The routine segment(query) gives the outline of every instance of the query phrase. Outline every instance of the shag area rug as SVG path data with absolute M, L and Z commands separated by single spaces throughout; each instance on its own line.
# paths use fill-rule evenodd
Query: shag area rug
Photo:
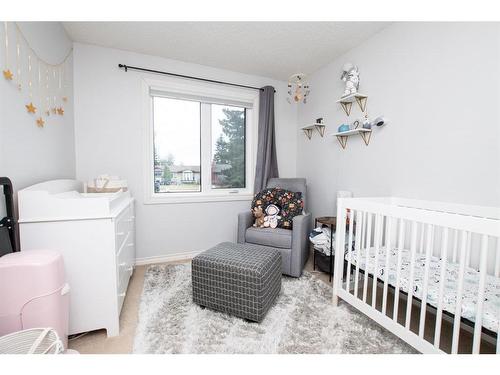
M 192 302 L 191 275 L 191 264 L 161 265 L 150 266 L 146 271 L 143 291 L 139 309 L 139 319 L 132 352 L 140 353 L 305 353 L 416 353 L 413 349 L 401 340 L 346 304 L 334 307 L 331 302 L 331 289 L 324 283 L 306 272 L 298 279 L 283 277 L 281 293 L 263 321 L 259 324 L 210 310 L 201 308 Z

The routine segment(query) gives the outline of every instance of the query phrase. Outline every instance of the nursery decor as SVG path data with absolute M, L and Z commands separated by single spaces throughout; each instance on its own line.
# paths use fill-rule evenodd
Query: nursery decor
M 371 138 L 372 129 L 358 128 L 350 130 L 346 131 L 340 131 L 332 135 L 336 137 L 340 144 L 343 149 L 347 148 L 346 147 L 349 136 L 356 135 L 360 135 L 362 138 L 367 147 L 369 143 Z
M 265 216 L 263 210 L 261 206 L 256 206 L 258 207 L 253 207 L 252 212 L 255 218 L 255 222 L 252 227 L 263 228 L 264 226 L 265 221 L 264 216 Z
M 326 127 L 323 121 L 323 118 L 318 118 L 314 124 L 304 126 L 301 129 L 310 141 L 312 137 L 313 131 L 316 130 L 322 138 L 324 136 Z
M 365 117 L 362 123 L 362 128 L 365 129 L 371 129 L 372 127 L 372 125 L 366 114 Z
M 278 188 L 267 188 L 256 194 L 252 202 L 252 211 L 255 217 L 255 209 L 260 207 L 266 214 L 264 218 L 264 227 L 292 229 L 293 225 L 293 218 L 298 215 L 301 215 L 303 210 L 303 201 L 301 192 L 294 192 L 277 187 Z
M 2 71 L 4 78 L 16 85 L 19 91 L 25 90 L 25 106 L 28 114 L 41 114 L 35 118 L 35 122 L 38 127 L 44 127 L 45 119 L 52 114 L 64 115 L 64 104 L 68 101 L 67 72 L 68 59 L 72 52 L 72 47 L 60 62 L 54 64 L 41 59 L 30 45 L 17 24 L 13 22 L 4 22 L 4 67 Z
M 350 130 L 350 126 L 346 124 L 343 124 L 339 126 L 338 131 L 339 132 L 345 132 Z
M 359 93 L 359 68 L 351 63 L 346 63 L 343 67 L 341 78 L 345 83 L 345 90 L 338 102 L 348 117 L 351 113 L 353 101 L 357 103 L 363 115 L 363 119 L 359 119 L 354 121 L 351 126 L 344 124 L 339 127 L 337 133 L 333 134 L 337 139 L 343 150 L 346 148 L 348 137 L 354 135 L 360 135 L 367 147 L 371 139 L 372 127 L 379 127 L 384 125 L 388 121 L 381 115 L 371 122 L 367 113 L 367 100 L 368 96 Z
M 37 108 L 34 106 L 32 102 L 29 103 L 29 104 L 25 106 L 27 110 L 28 113 L 34 113 L 32 114 L 36 113 Z
M 278 220 L 282 218 L 279 216 L 280 208 L 274 204 L 270 204 L 265 208 L 266 215 L 264 219 L 264 227 L 269 227 L 273 229 L 277 227 L 278 225 Z
M 340 98 L 342 99 L 337 100 L 337 103 L 340 103 L 342 108 L 348 117 L 350 115 L 352 107 L 353 102 L 356 102 L 363 113 L 366 111 L 367 100 L 368 96 L 363 94 L 356 93 L 345 97 Z
M 309 85 L 307 81 L 305 73 L 297 73 L 290 76 L 288 82 L 288 96 L 287 101 L 290 103 L 294 102 L 297 103 L 301 102 L 306 103 L 307 101 L 307 96 L 309 95 L 310 91 Z
M 360 80 L 359 77 L 359 72 L 358 67 L 350 63 L 346 63 L 343 67 L 343 71 L 341 76 L 341 80 L 345 82 L 345 88 L 344 93 L 341 97 L 345 97 L 356 94 L 358 92 Z

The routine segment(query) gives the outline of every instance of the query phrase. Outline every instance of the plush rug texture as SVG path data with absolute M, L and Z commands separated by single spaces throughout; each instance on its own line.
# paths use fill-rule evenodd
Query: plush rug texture
M 201 308 L 192 302 L 191 287 L 191 267 L 187 263 L 178 265 L 155 265 L 148 268 L 145 275 L 144 287 L 139 309 L 139 319 L 133 346 L 133 353 L 333 353 L 415 353 L 411 347 L 366 317 L 345 304 L 335 307 L 331 304 L 331 289 L 324 283 L 306 272 L 298 279 L 283 277 L 281 293 L 263 321 L 259 324 L 210 310 Z

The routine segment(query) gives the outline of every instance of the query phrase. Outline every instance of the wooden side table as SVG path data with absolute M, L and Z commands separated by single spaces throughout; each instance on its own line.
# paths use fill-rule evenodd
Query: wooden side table
M 330 216 L 325 216 L 323 217 L 319 217 L 315 218 L 315 228 L 317 228 L 318 224 L 327 225 L 330 229 L 330 246 L 329 279 L 330 283 L 332 281 L 333 271 L 333 234 L 336 229 L 336 217 Z M 316 265 L 316 253 L 317 249 L 313 249 L 313 268 L 315 271 Z

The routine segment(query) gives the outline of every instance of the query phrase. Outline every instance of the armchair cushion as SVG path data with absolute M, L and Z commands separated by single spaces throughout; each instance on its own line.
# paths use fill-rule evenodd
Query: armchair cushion
M 246 242 L 259 245 L 278 248 L 289 249 L 292 247 L 292 231 L 290 230 L 278 228 L 273 229 L 271 228 L 259 228 L 251 227 L 246 230 L 245 238 Z
M 279 187 L 267 188 L 256 194 L 252 202 L 252 210 L 256 207 L 260 207 L 265 211 L 268 206 L 273 204 L 280 208 L 278 223 L 278 228 L 288 229 L 292 229 L 293 225 L 293 218 L 298 215 L 301 215 L 303 211 L 303 200 L 302 193 L 290 191 Z

